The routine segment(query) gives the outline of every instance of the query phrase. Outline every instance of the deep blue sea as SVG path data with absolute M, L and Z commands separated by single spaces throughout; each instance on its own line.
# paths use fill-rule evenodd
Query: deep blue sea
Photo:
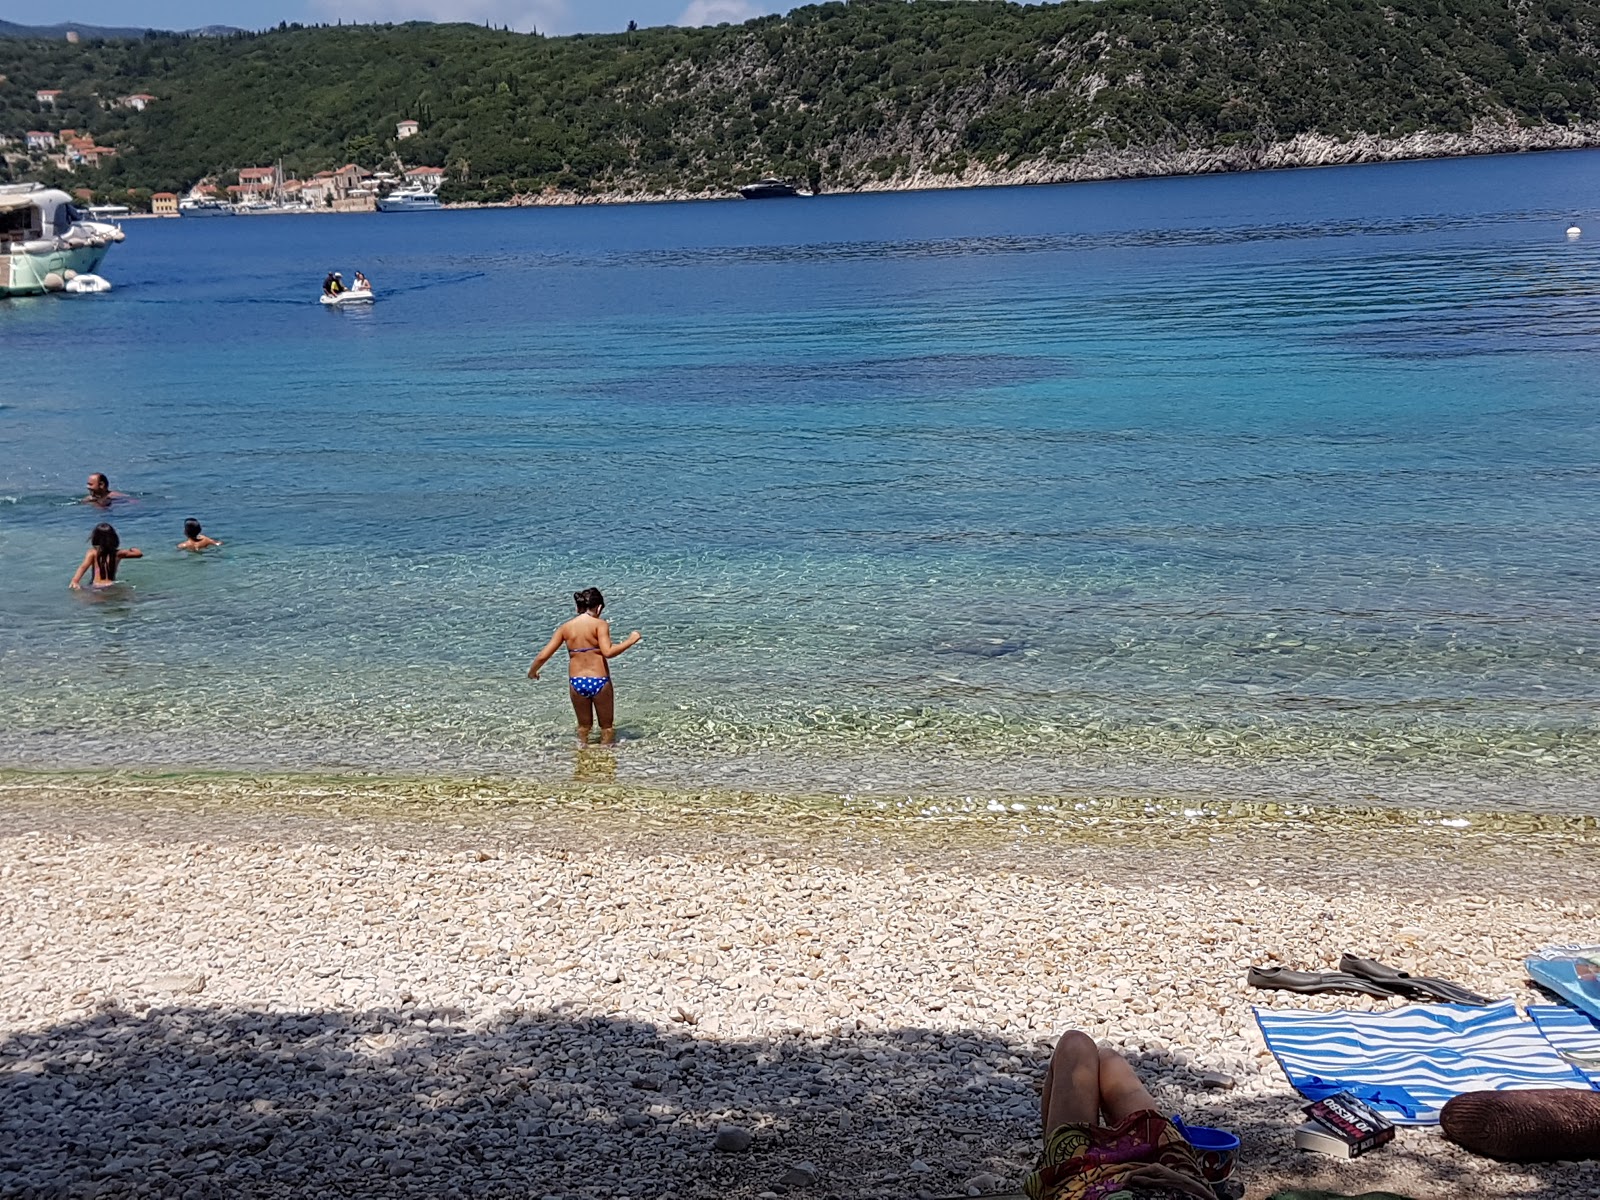
M 147 766 L 571 778 L 574 764 L 562 658 L 538 684 L 523 673 L 579 587 L 603 587 L 618 635 L 639 627 L 645 643 L 614 663 L 622 734 L 615 778 L 657 787 L 865 794 L 1204 796 L 1600 811 L 1600 562 L 1600 152 L 1579 152 L 1221 177 L 784 201 L 132 222 L 102 268 L 112 293 L 0 302 L 0 767 Z M 66 588 L 101 512 L 72 502 L 95 469 L 135 498 L 110 514 L 125 543 L 146 551 L 104 595 Z M 328 311 L 315 302 L 326 271 L 366 271 L 381 297 L 369 311 Z M 202 557 L 174 550 L 189 515 L 227 545 Z

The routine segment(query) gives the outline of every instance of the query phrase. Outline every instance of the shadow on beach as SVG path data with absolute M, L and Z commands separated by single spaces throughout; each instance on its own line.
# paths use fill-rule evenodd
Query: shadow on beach
M 278 1013 L 163 1006 L 138 1015 L 110 1007 L 87 1019 L 10 1037 L 0 1045 L 0 1196 L 749 1197 L 965 1196 L 969 1181 L 984 1172 L 1017 1189 L 1037 1147 L 1036 1089 L 1050 1048 L 978 1034 L 913 1029 L 745 1039 L 700 1037 L 686 1022 L 660 1027 L 637 1021 L 510 1010 L 493 1019 L 468 1020 L 453 1010 Z M 1600 1176 L 1584 1166 L 1502 1167 L 1441 1150 L 1435 1130 L 1349 1165 L 1285 1150 L 1296 1114 L 1286 1100 L 1208 1093 L 1185 1116 L 1237 1130 L 1244 1140 L 1242 1177 L 1252 1198 L 1295 1182 L 1354 1192 L 1385 1185 L 1421 1200 L 1457 1196 L 1565 1197 L 1591 1193 Z M 1162 1101 L 1199 1089 L 1199 1080 L 1158 1054 L 1135 1062 Z M 745 1126 L 755 1139 L 743 1154 L 713 1150 L 715 1131 L 724 1122 Z

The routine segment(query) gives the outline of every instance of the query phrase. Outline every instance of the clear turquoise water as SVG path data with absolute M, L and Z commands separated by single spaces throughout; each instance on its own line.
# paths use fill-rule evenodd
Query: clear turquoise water
M 1247 176 L 786 202 L 134 223 L 103 269 L 117 288 L 106 296 L 0 302 L 0 767 L 192 766 L 571 776 L 562 668 L 535 685 L 522 673 L 579 586 L 603 586 L 618 630 L 644 629 L 645 645 L 615 663 L 623 731 L 616 778 L 687 787 L 857 792 L 1209 794 L 1600 810 L 1600 625 L 1594 531 L 1600 510 L 1600 154 L 1590 152 Z M 69 503 L 91 469 L 138 498 L 112 514 L 125 542 L 146 549 L 113 596 L 65 589 L 98 512 Z M 371 312 L 330 312 L 313 303 L 322 274 L 364 268 L 383 295 Z M 191 514 L 228 545 L 203 559 L 172 550 Z

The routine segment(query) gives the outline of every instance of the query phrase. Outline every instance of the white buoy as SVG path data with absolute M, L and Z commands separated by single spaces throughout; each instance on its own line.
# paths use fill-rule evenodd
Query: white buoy
M 1566 232 L 1567 238 L 1577 238 L 1581 235 L 1582 231 L 1580 227 L 1575 224 L 1567 228 Z
M 92 274 L 80 274 L 67 281 L 65 285 L 65 290 L 70 293 L 81 294 L 102 293 L 111 290 L 111 284 L 102 277 Z

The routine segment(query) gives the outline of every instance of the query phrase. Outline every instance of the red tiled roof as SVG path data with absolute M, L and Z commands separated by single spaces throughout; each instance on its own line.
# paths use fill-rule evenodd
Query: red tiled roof
M 177 199 L 176 193 L 166 192 L 158 192 L 152 194 L 152 199 Z

